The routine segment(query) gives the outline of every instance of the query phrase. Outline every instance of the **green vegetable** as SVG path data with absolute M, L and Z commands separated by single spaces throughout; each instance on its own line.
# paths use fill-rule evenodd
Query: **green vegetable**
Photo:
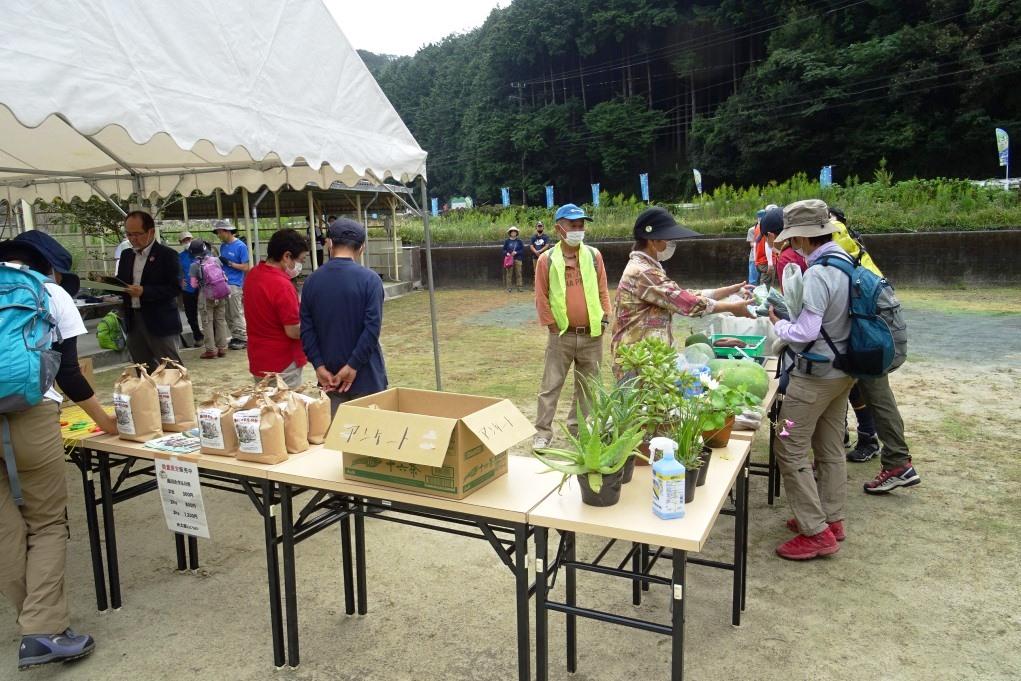
M 684 351 L 683 355 L 689 364 L 706 364 L 715 358 L 715 354 L 712 347 L 706 343 L 696 343 L 687 346 Z
M 694 344 L 703 344 L 710 345 L 710 340 L 705 334 L 701 333 L 694 333 L 696 334 L 689 335 L 685 341 L 685 348 Z
M 749 360 L 713 359 L 708 364 L 712 377 L 723 385 L 735 388 L 742 387 L 761 401 L 767 393 L 769 384 L 769 376 L 765 369 L 757 363 Z

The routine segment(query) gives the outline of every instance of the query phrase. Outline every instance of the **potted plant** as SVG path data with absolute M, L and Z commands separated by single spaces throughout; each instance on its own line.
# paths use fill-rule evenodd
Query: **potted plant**
M 670 435 L 673 424 L 678 417 L 678 405 L 684 398 L 684 391 L 693 385 L 694 378 L 686 372 L 680 372 L 677 367 L 678 353 L 671 345 L 656 337 L 648 337 L 639 342 L 618 348 L 616 362 L 633 380 L 645 412 L 647 433 L 650 438 L 658 434 Z M 643 442 L 643 452 L 648 455 L 647 442 Z
M 591 426 L 581 415 L 579 407 L 578 436 L 572 436 L 565 426 L 564 433 L 570 444 L 570 449 L 547 448 L 536 450 L 532 454 L 551 469 L 563 473 L 561 488 L 570 476 L 577 476 L 581 490 L 582 502 L 594 506 L 610 506 L 619 502 L 624 468 L 629 458 L 640 455 L 635 452 L 643 437 L 643 432 L 639 426 L 633 426 L 609 443 L 604 442 L 600 428 Z
M 704 378 L 702 382 L 705 390 L 700 398 L 704 404 L 706 415 L 704 426 L 703 439 L 708 447 L 719 448 L 727 446 L 730 438 L 735 416 L 748 408 L 757 406 L 760 400 L 742 386 L 736 388 L 725 385 L 710 378 Z
M 685 483 L 685 503 L 694 499 L 694 489 L 704 483 L 708 461 L 705 457 L 705 451 L 712 452 L 703 443 L 702 434 L 707 416 L 704 403 L 696 399 L 687 399 L 678 404 L 678 417 L 674 425 L 671 437 L 677 444 L 676 459 L 686 468 Z
M 622 437 L 628 431 L 636 427 L 644 431 L 648 420 L 642 394 L 637 385 L 636 379 L 627 379 L 608 389 L 596 380 L 586 380 L 585 391 L 590 399 L 590 419 L 593 428 L 600 427 L 603 442 L 608 445 Z M 637 457 L 629 457 L 623 471 L 623 484 L 631 481 Z

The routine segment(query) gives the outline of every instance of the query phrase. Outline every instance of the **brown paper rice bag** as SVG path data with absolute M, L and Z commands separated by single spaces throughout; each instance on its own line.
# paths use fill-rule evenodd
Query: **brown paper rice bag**
M 182 365 L 169 358 L 164 358 L 151 377 L 157 386 L 163 430 L 170 432 L 183 432 L 196 427 L 197 421 L 192 382 L 188 375 L 188 370 Z
M 242 460 L 268 464 L 275 464 L 287 460 L 288 456 L 286 444 L 283 414 L 281 408 L 263 396 L 254 396 L 234 413 L 234 421 L 239 441 L 239 448 L 235 458 Z
M 273 398 L 281 392 L 290 390 L 279 374 L 272 372 L 267 372 L 264 376 L 256 385 L 256 391 L 264 394 L 269 397 Z
M 226 396 L 235 411 L 239 409 L 249 401 L 253 396 L 257 394 L 257 386 L 246 386 L 229 392 Z
M 128 366 L 114 384 L 113 399 L 120 439 L 143 442 L 162 436 L 162 429 L 160 403 L 156 384 L 148 373 L 144 365 L 136 364 Z
M 271 400 L 280 407 L 284 418 L 285 442 L 289 454 L 296 454 L 307 450 L 309 446 L 308 435 L 308 412 L 306 402 L 293 392 L 288 389 L 276 393 Z
M 296 393 L 297 397 L 306 403 L 308 414 L 308 441 L 312 444 L 323 444 L 331 422 L 331 405 L 329 396 L 316 385 L 311 385 L 305 387 L 300 393 Z
M 213 397 L 199 404 L 198 415 L 202 453 L 223 456 L 235 456 L 239 446 L 238 437 L 233 418 L 235 410 L 227 396 L 220 393 L 214 393 Z

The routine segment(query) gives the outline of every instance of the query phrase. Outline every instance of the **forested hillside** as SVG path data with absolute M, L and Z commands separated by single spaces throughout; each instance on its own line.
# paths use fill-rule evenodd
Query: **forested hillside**
M 543 203 L 543 184 L 557 185 L 557 202 L 588 199 L 590 182 L 601 182 L 605 190 L 638 193 L 637 172 L 650 172 L 654 198 L 676 198 L 693 192 L 690 168 L 700 167 L 708 185 L 762 183 L 832 164 L 837 182 L 851 174 L 870 176 L 883 156 L 896 177 L 989 177 L 997 174 L 993 127 L 1004 127 L 1021 143 L 1021 4 L 1016 0 L 726 0 L 711 2 L 657 0 L 515 0 L 507 8 L 494 10 L 480 29 L 425 47 L 412 57 L 362 56 L 422 147 L 429 152 L 430 193 L 441 197 L 468 193 L 481 202 L 498 203 L 500 186 L 511 186 L 513 202 Z

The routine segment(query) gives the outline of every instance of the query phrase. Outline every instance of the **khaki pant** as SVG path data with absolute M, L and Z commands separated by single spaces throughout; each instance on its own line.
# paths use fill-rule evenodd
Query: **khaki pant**
M 827 379 L 800 376 L 793 373 L 779 413 L 779 427 L 785 427 L 789 434 L 777 439 L 777 458 L 791 509 L 802 534 L 810 536 L 826 530 L 827 522 L 843 520 L 847 493 L 846 463 L 843 445 L 845 404 L 854 381 L 851 377 Z M 809 455 L 810 450 L 814 452 L 817 480 L 813 473 Z M 794 423 L 789 426 L 785 425 L 788 420 Z
M 226 318 L 229 303 L 229 299 L 215 300 L 208 299 L 203 295 L 201 300 L 204 334 L 204 347 L 207 352 L 214 352 L 218 350 L 226 350 L 230 338 Z
M 577 430 L 577 408 L 580 400 L 583 415 L 588 416 L 588 402 L 581 390 L 581 377 L 598 377 L 603 353 L 603 338 L 580 335 L 569 331 L 563 334 L 550 333 L 545 354 L 544 372 L 540 392 L 538 396 L 537 419 L 535 425 L 537 432 L 536 436 L 552 440 L 553 434 L 552 425 L 556 412 L 559 396 L 572 365 L 574 369 L 575 388 L 571 406 L 567 419 L 567 428 L 573 432 Z
M 163 358 L 169 358 L 179 363 L 180 359 L 178 347 L 178 335 L 158 336 L 150 333 L 139 310 L 133 314 L 131 329 L 127 335 L 126 345 L 133 362 L 146 365 L 149 373 L 153 373 Z
M 909 449 L 904 436 L 904 424 L 896 400 L 889 383 L 889 375 L 876 378 L 864 378 L 858 380 L 857 386 L 863 400 L 872 411 L 878 436 L 882 444 L 881 455 L 882 469 L 888 470 L 909 464 L 911 459 Z
M 512 288 L 512 274 L 516 284 L 517 288 L 521 289 L 523 285 L 523 279 L 522 268 L 523 264 L 521 260 L 515 259 L 512 267 L 504 268 L 503 271 L 503 279 L 505 288 L 509 290 Z
M 70 625 L 65 590 L 65 567 L 68 533 L 66 514 L 67 497 L 63 443 L 60 431 L 59 405 L 45 398 L 40 404 L 20 412 L 7 414 L 24 504 L 18 508 L 12 495 L 6 466 L 0 465 L 0 590 L 14 606 L 21 635 L 62 633 Z
M 242 288 L 239 286 L 230 285 L 230 295 L 227 301 L 227 323 L 230 329 L 232 339 L 241 342 L 247 342 L 247 331 L 243 305 L 243 297 Z

